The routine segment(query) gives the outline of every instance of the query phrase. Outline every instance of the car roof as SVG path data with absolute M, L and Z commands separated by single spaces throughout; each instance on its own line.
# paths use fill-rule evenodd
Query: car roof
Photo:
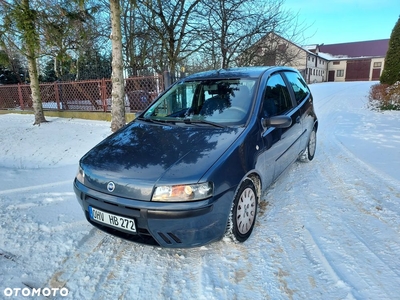
M 224 69 L 206 71 L 194 74 L 184 78 L 184 81 L 198 80 L 207 79 L 218 79 L 239 78 L 257 78 L 261 76 L 266 72 L 270 70 L 270 71 L 285 70 L 295 70 L 287 67 L 269 66 L 261 66 L 259 67 L 243 67 Z

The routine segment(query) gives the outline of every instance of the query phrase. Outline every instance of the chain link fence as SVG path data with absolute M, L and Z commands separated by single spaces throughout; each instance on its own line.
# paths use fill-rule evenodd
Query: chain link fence
M 63 110 L 86 111 L 102 111 L 107 112 L 111 111 L 111 101 L 112 83 L 110 79 L 103 79 L 99 80 L 93 80 L 66 82 L 62 82 L 46 83 L 40 84 L 40 91 L 44 110 Z M 147 107 L 164 89 L 164 76 L 151 76 L 149 77 L 143 77 L 129 78 L 125 79 L 125 104 L 126 112 L 135 112 L 140 111 Z M 0 109 L 3 110 L 32 110 L 32 105 L 31 90 L 29 84 L 20 84 L 16 85 L 0 85 Z

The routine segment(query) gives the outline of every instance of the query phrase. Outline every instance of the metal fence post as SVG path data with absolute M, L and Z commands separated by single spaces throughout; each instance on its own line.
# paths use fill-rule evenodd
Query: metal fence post
M 107 112 L 107 108 L 106 91 L 106 83 L 104 78 L 102 78 L 100 82 L 101 87 L 100 90 L 101 98 L 103 107 L 103 111 L 106 112 Z
M 55 80 L 54 85 L 55 95 L 57 107 L 58 110 L 60 110 L 60 103 L 59 92 L 57 80 L 56 82 Z
M 21 86 L 19 82 L 18 84 L 18 95 L 21 109 L 24 110 L 24 102 L 22 94 Z
M 165 90 L 172 84 L 171 73 L 168 71 L 164 71 L 163 75 L 164 83 L 164 90 Z

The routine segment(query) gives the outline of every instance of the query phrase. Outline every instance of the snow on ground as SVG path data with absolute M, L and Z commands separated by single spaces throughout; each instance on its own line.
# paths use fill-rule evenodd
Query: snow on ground
M 243 244 L 221 241 L 195 249 L 165 249 L 131 243 L 101 232 L 87 223 L 73 192 L 72 184 L 77 168 L 78 159 L 88 150 L 110 133 L 110 124 L 106 122 L 56 118 L 47 118 L 52 122 L 33 127 L 33 116 L 9 114 L 0 117 L 0 299 L 23 299 L 32 290 L 66 288 L 69 292 L 67 298 L 56 292 L 48 297 L 58 299 L 360 299 L 400 299 L 400 112 L 381 112 L 369 110 L 367 96 L 371 82 L 349 82 L 344 83 L 325 83 L 311 85 L 319 121 L 317 152 L 314 160 L 309 163 L 296 163 L 263 195 L 256 226 L 250 239 Z

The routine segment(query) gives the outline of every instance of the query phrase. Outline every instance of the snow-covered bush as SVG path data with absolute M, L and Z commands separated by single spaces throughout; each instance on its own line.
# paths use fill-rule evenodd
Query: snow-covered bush
M 370 106 L 377 109 L 384 110 L 400 110 L 400 81 L 396 81 L 393 85 L 381 84 L 377 84 L 372 86 L 369 94 Z

